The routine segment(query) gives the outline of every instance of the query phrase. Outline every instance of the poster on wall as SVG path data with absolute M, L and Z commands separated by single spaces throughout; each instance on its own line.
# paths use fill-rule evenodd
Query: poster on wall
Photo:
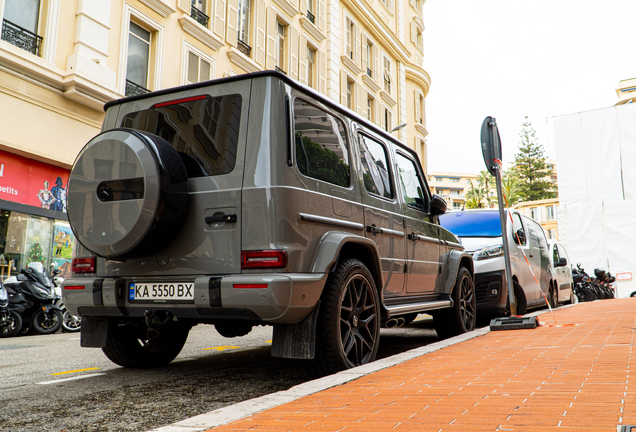
M 0 150 L 0 199 L 6 200 L 57 211 L 66 212 L 66 199 L 69 170 L 57 167 L 10 153 Z
M 71 276 L 71 264 L 73 247 L 75 238 L 69 225 L 54 224 L 53 237 L 51 256 L 51 262 L 55 268 L 59 268 L 62 272 L 60 276 L 66 279 Z

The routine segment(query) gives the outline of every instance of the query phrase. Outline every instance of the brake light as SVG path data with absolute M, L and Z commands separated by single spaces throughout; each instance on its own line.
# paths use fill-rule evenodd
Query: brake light
M 83 258 L 73 258 L 72 263 L 72 273 L 95 273 L 95 264 L 96 260 L 95 257 L 85 257 Z
M 64 290 L 84 290 L 85 288 L 84 284 L 79 286 L 64 286 Z
M 163 107 L 166 106 L 178 104 L 188 102 L 205 99 L 207 97 L 204 95 L 199 95 L 201 96 L 197 96 L 185 98 L 159 103 L 153 105 L 153 108 Z
M 241 251 L 241 267 L 246 269 L 255 268 L 264 269 L 279 268 L 283 268 L 287 266 L 287 252 L 279 250 L 265 250 L 261 251 Z

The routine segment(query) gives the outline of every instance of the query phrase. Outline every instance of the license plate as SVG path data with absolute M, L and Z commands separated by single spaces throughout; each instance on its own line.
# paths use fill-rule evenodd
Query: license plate
M 129 300 L 182 300 L 194 300 L 194 283 L 181 282 L 167 283 L 131 283 L 129 285 Z

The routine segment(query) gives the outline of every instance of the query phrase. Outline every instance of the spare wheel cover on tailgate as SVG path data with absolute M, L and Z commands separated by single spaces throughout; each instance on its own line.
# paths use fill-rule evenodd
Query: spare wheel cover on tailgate
M 188 197 L 187 174 L 178 152 L 164 139 L 150 133 L 128 129 L 114 129 L 99 134 L 84 147 L 75 162 L 69 178 L 67 203 L 69 221 L 77 239 L 87 249 L 102 257 L 113 259 L 137 256 L 155 252 L 170 241 L 176 232 L 187 211 Z

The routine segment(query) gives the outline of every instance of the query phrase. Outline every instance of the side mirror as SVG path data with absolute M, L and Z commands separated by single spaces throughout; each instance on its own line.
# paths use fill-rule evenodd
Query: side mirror
M 567 259 L 564 257 L 560 257 L 558 263 L 556 263 L 555 267 L 562 267 L 567 265 Z
M 518 229 L 513 237 L 516 244 L 525 244 L 526 242 L 526 238 L 525 231 L 521 230 L 523 229 Z
M 57 275 L 61 274 L 61 270 L 59 269 L 54 269 L 52 272 L 53 275 Z
M 445 200 L 438 195 L 434 194 L 433 194 L 431 203 L 431 207 L 430 214 L 433 216 L 437 216 L 446 213 L 447 209 L 447 205 Z

